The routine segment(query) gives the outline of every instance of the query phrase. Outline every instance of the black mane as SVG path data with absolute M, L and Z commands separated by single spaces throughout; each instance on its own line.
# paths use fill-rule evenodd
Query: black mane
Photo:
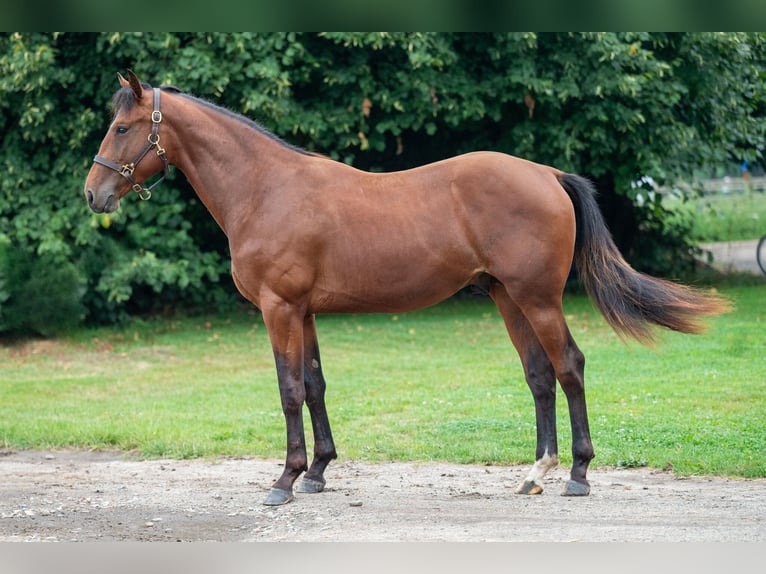
M 315 154 L 285 141 L 257 122 L 245 116 L 203 99 L 184 93 L 177 87 L 170 85 L 164 85 L 159 88 L 167 92 L 178 94 L 197 103 L 224 115 L 237 120 L 256 130 L 270 139 L 289 149 L 305 155 L 315 155 Z M 112 99 L 111 106 L 113 117 L 122 109 L 129 110 L 135 105 L 135 97 L 130 87 L 122 87 L 114 95 Z M 146 83 L 141 83 L 144 89 L 151 90 L 152 86 Z
M 297 146 L 290 144 L 257 122 L 245 116 L 203 99 L 178 91 L 181 96 L 191 100 L 210 109 L 241 122 L 254 129 L 263 135 L 289 149 L 305 155 L 317 155 Z

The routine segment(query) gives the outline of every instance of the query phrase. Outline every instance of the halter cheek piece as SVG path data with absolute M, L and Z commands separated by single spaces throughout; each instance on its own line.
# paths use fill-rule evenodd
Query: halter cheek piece
M 132 190 L 136 192 L 141 200 L 149 200 L 153 189 L 169 175 L 170 171 L 164 148 L 159 145 L 160 138 L 158 133 L 159 125 L 163 119 L 160 110 L 160 88 L 153 88 L 153 111 L 151 116 L 152 126 L 147 141 L 132 162 L 123 165 L 98 155 L 94 156 L 94 162 L 116 171 L 126 179 L 132 186 Z M 152 148 L 156 148 L 156 153 L 161 159 L 164 165 L 163 173 L 160 178 L 148 187 L 144 187 L 135 180 L 133 173 L 140 162 Z

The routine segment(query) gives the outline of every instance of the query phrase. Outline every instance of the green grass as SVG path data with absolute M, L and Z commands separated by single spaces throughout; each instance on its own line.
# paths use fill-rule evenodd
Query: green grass
M 123 329 L 88 330 L 54 341 L 30 341 L 0 348 L 0 443 L 7 448 L 47 448 L 72 447 L 134 451 L 144 457 L 250 456 L 283 458 L 285 438 L 272 355 L 265 328 L 256 313 L 138 321 Z M 328 390 L 327 403 L 340 457 L 362 460 L 442 460 L 463 463 L 531 463 L 535 447 L 534 407 L 516 356 L 492 303 L 462 299 L 408 315 L 320 316 L 318 326 Z M 564 301 L 570 328 L 587 357 L 586 380 L 596 465 L 664 467 L 670 463 L 677 473 L 766 477 L 766 337 L 766 298 L 762 285 L 726 289 L 738 306 L 734 312 L 711 321 L 711 330 L 701 337 L 666 333 L 657 350 L 622 344 L 584 297 L 570 296 Z M 563 465 L 571 463 L 569 422 L 563 393 L 559 392 L 559 438 Z
M 691 235 L 694 240 L 702 242 L 728 241 L 756 239 L 766 234 L 766 193 L 757 191 L 746 193 L 718 194 L 707 195 L 684 202 L 668 199 L 668 206 L 674 209 L 682 217 L 688 218 L 692 225 Z

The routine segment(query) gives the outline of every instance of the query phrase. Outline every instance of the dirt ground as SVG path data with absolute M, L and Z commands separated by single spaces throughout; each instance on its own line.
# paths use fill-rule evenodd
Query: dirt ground
M 283 507 L 266 507 L 260 503 L 281 470 L 281 461 L 251 459 L 135 461 L 120 453 L 71 451 L 0 452 L 0 542 L 15 541 L 510 541 L 749 542 L 766 540 L 766 480 L 738 480 L 702 477 L 682 478 L 667 472 L 648 469 L 595 469 L 590 472 L 591 496 L 584 498 L 560 497 L 559 493 L 567 476 L 567 469 L 559 468 L 548 475 L 544 494 L 537 496 L 517 496 L 512 491 L 525 475 L 528 468 L 430 463 L 366 463 L 338 460 L 327 469 L 327 489 L 321 494 L 297 494 L 295 501 Z

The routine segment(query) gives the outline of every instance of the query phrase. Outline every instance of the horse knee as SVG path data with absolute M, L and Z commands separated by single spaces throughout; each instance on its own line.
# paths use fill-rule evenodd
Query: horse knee
M 306 398 L 305 389 L 297 385 L 284 389 L 280 389 L 281 399 L 283 411 L 286 414 L 297 414 L 301 412 Z
M 308 370 L 305 370 L 304 383 L 306 395 L 306 403 L 310 406 L 321 403 L 323 401 L 326 389 L 326 384 L 321 373 L 312 373 Z

